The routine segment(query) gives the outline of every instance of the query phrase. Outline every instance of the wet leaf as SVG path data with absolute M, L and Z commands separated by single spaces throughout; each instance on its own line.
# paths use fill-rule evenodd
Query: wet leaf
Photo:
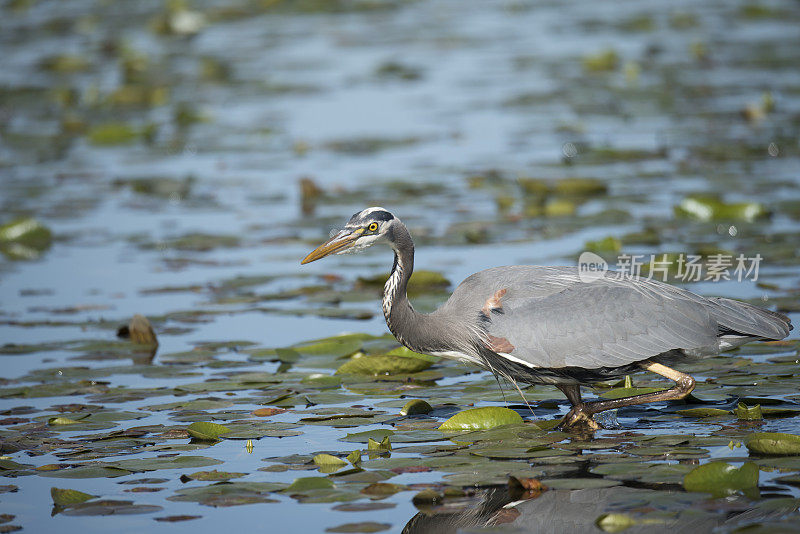
M 324 472 L 332 472 L 348 464 L 348 462 L 332 455 L 323 453 L 317 455 L 313 458 L 313 462 Z M 330 469 L 332 471 L 326 471 Z
M 747 420 L 759 420 L 763 419 L 762 410 L 760 405 L 749 407 L 742 403 L 739 403 L 733 413 L 738 419 Z
M 201 471 L 185 476 L 190 479 L 201 481 L 226 481 L 235 478 L 245 477 L 246 473 L 228 472 L 213 470 L 211 471 Z
M 53 417 L 48 419 L 48 424 L 52 426 L 63 425 L 68 425 L 77 424 L 79 421 L 65 417 Z
M 361 462 L 361 451 L 357 450 L 353 450 L 346 458 L 348 462 L 355 467 L 360 466 Z
M 410 415 L 427 414 L 432 411 L 432 407 L 426 401 L 418 399 L 414 399 L 409 401 L 401 408 L 400 413 L 402 415 Z
M 629 388 L 616 388 L 602 392 L 599 396 L 605 399 L 613 400 L 626 397 L 662 391 L 662 388 L 642 387 L 633 387 Z
M 467 430 L 478 430 L 489 429 L 505 425 L 523 423 L 522 417 L 516 412 L 507 408 L 499 407 L 483 407 L 465 410 L 453 416 L 440 425 L 438 429 L 444 431 Z
M 637 524 L 637 522 L 633 517 L 628 514 L 622 513 L 609 513 L 607 514 L 603 514 L 596 519 L 595 524 L 600 530 L 605 532 L 614 533 L 622 532 Z
M 314 490 L 335 488 L 335 486 L 331 479 L 324 477 L 302 477 L 294 480 L 294 482 L 282 491 L 289 494 L 302 493 Z
M 686 417 L 694 417 L 701 418 L 714 417 L 731 416 L 731 412 L 727 410 L 712 408 L 693 408 L 689 409 L 677 410 L 676 413 Z
M 371 438 L 372 437 L 368 438 L 368 450 L 382 450 L 389 451 L 392 449 L 389 435 L 384 436 L 379 442 Z
M 63 512 L 65 515 L 76 516 L 95 516 L 140 514 L 157 512 L 163 510 L 162 506 L 153 505 L 135 504 L 131 501 L 111 500 L 92 500 L 94 501 L 77 504 L 72 506 Z
M 709 493 L 715 496 L 727 495 L 739 491 L 758 487 L 759 473 L 758 465 L 750 461 L 737 468 L 732 464 L 718 461 L 705 464 L 694 469 L 685 475 L 683 482 L 684 487 L 687 491 Z
M 64 489 L 53 487 L 51 489 L 51 495 L 54 505 L 66 507 L 85 502 L 91 499 L 95 498 L 95 496 L 90 494 L 71 489 Z
M 716 197 L 708 195 L 693 195 L 684 199 L 675 209 L 675 213 L 680 216 L 693 218 L 704 221 L 739 219 L 750 221 L 769 216 L 769 211 L 761 204 L 757 202 L 748 202 L 728 204 Z
M 800 455 L 800 436 L 786 433 L 764 432 L 750 434 L 746 439 L 745 444 L 748 449 L 751 453 L 769 455 Z
M 429 368 L 432 364 L 430 361 L 420 358 L 404 357 L 391 355 L 385 355 L 369 356 L 365 355 L 358 357 L 353 357 L 338 368 L 335 374 L 349 374 L 375 376 L 384 375 L 393 375 L 415 373 Z
M 199 440 L 214 441 L 219 440 L 219 436 L 230 432 L 230 429 L 220 424 L 209 422 L 197 422 L 190 424 L 187 428 L 187 430 L 192 437 Z
M 388 436 L 394 435 L 394 431 L 387 429 L 377 429 L 373 430 L 349 434 L 342 438 L 340 438 L 340 441 L 359 443 L 368 443 L 369 439 L 382 440 Z

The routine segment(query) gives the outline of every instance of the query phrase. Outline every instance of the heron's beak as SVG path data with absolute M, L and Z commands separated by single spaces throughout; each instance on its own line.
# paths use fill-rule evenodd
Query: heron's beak
M 346 229 L 339 232 L 326 242 L 315 249 L 302 260 L 301 265 L 315 261 L 331 254 L 336 253 L 352 246 L 357 239 L 361 236 L 364 230 L 360 228 L 355 230 Z

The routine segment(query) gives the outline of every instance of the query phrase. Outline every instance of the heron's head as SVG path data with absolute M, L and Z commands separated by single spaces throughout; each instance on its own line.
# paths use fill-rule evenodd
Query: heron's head
M 371 207 L 353 215 L 344 228 L 334 235 L 326 242 L 315 249 L 302 260 L 300 264 L 305 264 L 322 258 L 331 254 L 340 254 L 359 251 L 379 241 L 391 232 L 393 224 L 397 219 L 388 211 L 380 207 Z

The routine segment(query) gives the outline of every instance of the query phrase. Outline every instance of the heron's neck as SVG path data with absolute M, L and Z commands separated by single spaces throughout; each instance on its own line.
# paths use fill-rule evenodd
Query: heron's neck
M 391 241 L 395 254 L 393 268 L 384 288 L 382 307 L 387 325 L 394 336 L 402 343 L 412 349 L 422 349 L 415 340 L 417 336 L 411 335 L 410 329 L 419 324 L 423 317 L 414 310 L 407 296 L 407 285 L 413 271 L 414 263 L 414 245 L 409 232 L 403 224 L 398 221 L 394 226 Z

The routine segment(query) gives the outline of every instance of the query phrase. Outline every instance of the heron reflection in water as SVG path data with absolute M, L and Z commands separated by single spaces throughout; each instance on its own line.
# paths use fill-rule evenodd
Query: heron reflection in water
M 565 394 L 572 407 L 561 423 L 561 428 L 600 428 L 592 417 L 602 411 L 652 402 L 682 399 L 694 389 L 695 379 L 671 367 L 682 360 L 716 354 L 755 340 L 780 340 L 787 336 L 793 325 L 785 315 L 727 298 L 707 298 L 664 283 L 611 273 L 583 282 L 576 267 L 507 266 L 485 269 L 466 278 L 440 308 L 429 314 L 416 312 L 405 293 L 414 267 L 414 245 L 408 229 L 395 215 L 380 207 L 371 207 L 353 215 L 344 228 L 302 260 L 303 265 L 331 254 L 358 251 L 384 240 L 394 250 L 394 264 L 384 289 L 382 308 L 389 330 L 405 346 L 414 351 L 477 365 L 513 383 L 553 384 Z M 623 376 L 640 369 L 651 371 L 676 382 L 670 389 L 611 400 L 583 402 L 579 386 Z

